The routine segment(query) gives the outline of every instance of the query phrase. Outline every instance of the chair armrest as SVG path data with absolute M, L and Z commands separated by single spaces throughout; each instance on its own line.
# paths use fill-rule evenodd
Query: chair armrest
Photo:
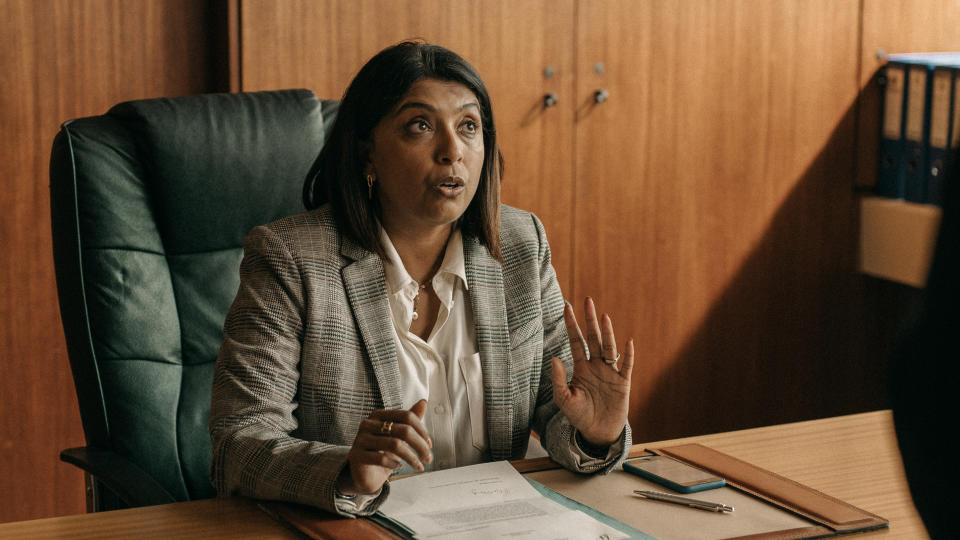
M 177 500 L 150 476 L 130 460 L 113 451 L 90 447 L 77 447 L 64 450 L 59 454 L 62 461 L 75 465 L 93 476 L 116 494 L 125 503 L 132 507 L 147 506 L 177 502 Z

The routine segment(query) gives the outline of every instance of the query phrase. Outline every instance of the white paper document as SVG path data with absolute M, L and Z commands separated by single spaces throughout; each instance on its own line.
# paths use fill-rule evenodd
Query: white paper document
M 627 535 L 600 522 L 585 513 L 565 507 L 543 496 L 520 475 L 508 462 L 501 461 L 432 472 L 393 481 L 390 485 L 390 495 L 380 509 L 382 513 L 416 532 L 416 538 L 468 539 L 472 538 L 547 539 L 596 539 L 613 540 L 627 538 Z

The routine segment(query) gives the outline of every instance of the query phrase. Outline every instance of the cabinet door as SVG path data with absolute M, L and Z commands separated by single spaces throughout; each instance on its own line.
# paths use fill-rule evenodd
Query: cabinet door
M 841 413 L 856 407 L 863 366 L 849 360 L 866 358 L 863 311 L 855 269 L 854 122 L 858 59 L 858 0 L 744 0 L 709 2 L 698 0 L 622 0 L 600 3 L 580 1 L 577 10 L 577 117 L 574 222 L 574 295 L 591 295 L 613 319 L 621 344 L 632 335 L 639 353 L 634 377 L 630 419 L 640 441 Z M 602 103 L 594 102 L 594 92 L 603 87 L 610 96 Z
M 453 1 L 439 0 L 303 1 L 244 0 L 241 5 L 241 86 L 244 91 L 298 87 L 312 88 L 322 98 L 339 98 L 362 63 L 381 49 L 405 39 L 419 38 L 451 48 L 472 63 L 484 79 L 492 97 L 499 138 L 506 164 L 501 195 L 505 203 L 535 212 L 547 227 L 562 288 L 569 291 L 573 152 L 572 108 L 573 0 L 511 0 Z M 543 95 L 556 92 L 559 106 L 543 108 Z M 546 66 L 552 67 L 553 76 L 544 76 Z

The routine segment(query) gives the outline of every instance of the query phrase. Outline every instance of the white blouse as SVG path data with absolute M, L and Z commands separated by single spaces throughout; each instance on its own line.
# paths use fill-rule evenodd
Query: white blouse
M 479 353 L 474 334 L 474 323 L 470 307 L 461 234 L 455 229 L 448 241 L 443 260 L 431 283 L 441 304 L 435 325 L 425 341 L 410 331 L 418 284 L 407 272 L 386 232 L 382 232 L 382 242 L 388 258 L 385 262 L 386 285 L 393 318 L 393 335 L 397 350 L 403 408 L 408 409 L 421 399 L 427 398 L 427 410 L 423 421 L 433 442 L 433 462 L 424 464 L 426 471 L 482 463 L 487 455 L 487 441 L 484 415 L 482 378 Z M 405 463 L 399 474 L 417 472 Z
M 474 322 L 469 300 L 461 233 L 456 229 L 450 236 L 441 265 L 432 280 L 432 287 L 442 303 L 437 320 L 427 339 L 422 339 L 410 331 L 418 283 L 409 275 L 387 233 L 381 227 L 381 240 L 388 258 L 384 263 L 389 304 L 393 319 L 393 335 L 397 350 L 403 409 L 410 409 L 419 399 L 427 398 L 427 410 L 423 421 L 433 443 L 433 462 L 423 464 L 426 471 L 469 465 L 486 461 L 489 456 L 484 414 L 483 385 L 480 357 L 474 334 Z M 379 496 L 379 490 L 376 494 L 360 495 L 350 499 L 338 499 L 336 505 L 344 512 L 358 512 Z M 605 458 L 590 457 L 574 443 L 572 450 L 581 464 L 599 463 L 622 451 L 622 443 L 618 442 L 611 446 Z M 418 472 L 405 462 L 397 474 Z

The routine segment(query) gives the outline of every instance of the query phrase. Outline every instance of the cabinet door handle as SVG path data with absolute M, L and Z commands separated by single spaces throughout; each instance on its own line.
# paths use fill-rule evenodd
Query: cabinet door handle
M 545 108 L 551 107 L 556 105 L 558 101 L 558 97 L 556 93 L 547 93 L 543 99 L 543 103 Z
M 605 102 L 609 97 L 609 91 L 603 88 L 600 88 L 594 92 L 594 97 L 595 103 L 599 104 Z

